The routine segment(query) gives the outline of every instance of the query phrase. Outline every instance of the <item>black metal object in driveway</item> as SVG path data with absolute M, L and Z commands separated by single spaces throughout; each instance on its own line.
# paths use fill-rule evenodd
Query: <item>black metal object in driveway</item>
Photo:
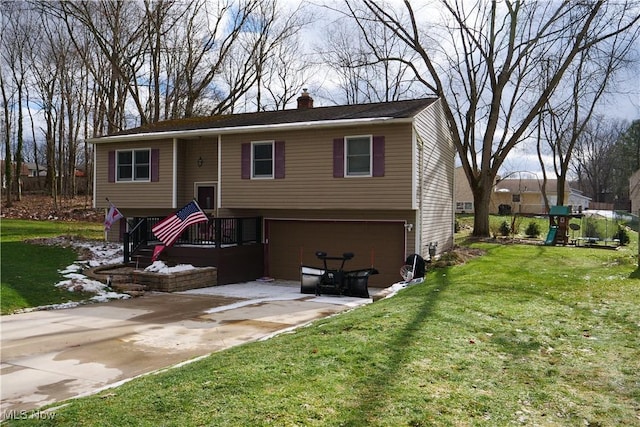
M 353 258 L 354 253 L 345 253 L 340 257 L 336 257 L 328 256 L 325 252 L 317 251 L 316 256 L 324 262 L 322 267 L 301 266 L 301 293 L 319 295 L 323 294 L 342 295 L 368 298 L 368 279 L 370 275 L 379 273 L 377 269 L 372 268 L 349 271 L 344 270 L 345 262 Z M 328 267 L 327 261 L 340 261 L 340 267 L 332 269 Z

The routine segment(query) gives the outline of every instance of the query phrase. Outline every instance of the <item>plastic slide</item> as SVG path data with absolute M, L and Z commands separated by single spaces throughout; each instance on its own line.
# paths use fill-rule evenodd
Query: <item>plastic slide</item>
M 545 245 L 553 245 L 554 243 L 557 232 L 557 226 L 551 226 L 549 230 L 545 243 Z

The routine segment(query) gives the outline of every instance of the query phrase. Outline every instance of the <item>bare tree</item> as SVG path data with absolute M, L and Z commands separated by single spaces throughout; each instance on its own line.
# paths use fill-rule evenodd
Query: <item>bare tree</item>
M 12 181 L 12 164 L 11 139 L 11 119 L 10 98 L 7 94 L 6 83 L 2 72 L 0 75 L 0 90 L 2 94 L 3 114 L 2 131 L 3 129 L 3 143 L 5 147 L 4 160 L 4 168 L 3 172 L 4 182 L 6 186 L 6 203 L 9 208 L 12 204 L 12 198 L 10 189 Z
M 435 95 L 441 98 L 446 118 L 464 170 L 474 196 L 475 213 L 473 236 L 489 236 L 489 203 L 495 178 L 507 155 L 530 134 L 532 126 L 567 71 L 581 52 L 596 48 L 608 39 L 635 29 L 640 17 L 635 6 L 628 2 L 526 2 L 507 0 L 500 2 L 479 0 L 473 3 L 441 1 L 442 21 L 430 26 L 418 18 L 432 14 L 414 8 L 409 0 L 405 0 L 402 11 L 398 11 L 388 4 L 371 0 L 359 2 L 346 0 L 351 14 L 359 23 L 377 22 L 389 29 L 391 33 L 418 54 L 420 61 L 410 62 L 398 59 L 412 68 L 417 78 Z M 540 89 L 536 70 L 540 62 L 553 54 L 555 63 L 547 85 Z
M 311 20 L 301 3 L 293 7 L 284 7 L 279 0 L 263 0 L 250 18 L 241 35 L 241 44 L 244 48 L 244 57 L 249 58 L 250 64 L 255 71 L 255 82 L 252 89 L 245 94 L 250 95 L 251 103 L 257 111 L 272 109 L 284 108 L 286 103 L 298 95 L 301 88 L 304 84 L 303 78 L 305 70 L 309 70 L 309 63 L 304 61 L 305 55 L 300 52 L 300 33 Z M 266 91 L 268 95 L 262 95 Z
M 547 179 L 546 169 L 541 155 L 542 151 L 549 151 L 553 159 L 553 171 L 557 179 L 557 205 L 564 205 L 565 190 L 571 167 L 572 153 L 580 137 L 594 116 L 597 108 L 610 93 L 610 87 L 615 81 L 615 75 L 631 63 L 631 53 L 634 43 L 640 35 L 640 27 L 624 35 L 617 34 L 600 44 L 599 48 L 581 52 L 567 74 L 563 82 L 567 90 L 560 91 L 550 98 L 546 108 L 541 113 L 541 122 L 545 138 L 538 138 L 538 153 L 545 183 Z M 547 150 L 542 149 L 541 144 L 546 144 Z
M 31 36 L 34 32 L 31 23 L 31 18 L 28 8 L 22 8 L 21 3 L 3 2 L 1 6 L 2 23 L 4 28 L 3 35 L 1 39 L 2 43 L 0 51 L 2 60 L 10 71 L 12 82 L 16 92 L 16 113 L 15 117 L 16 131 L 16 147 L 13 157 L 15 165 L 16 199 L 21 201 L 22 193 L 22 182 L 21 173 L 23 162 L 23 147 L 24 139 L 23 116 L 23 102 L 25 97 L 27 73 L 28 66 L 27 61 L 28 53 L 33 40 Z M 11 179 L 7 179 L 7 188 L 8 194 L 12 192 Z M 11 199 L 9 195 L 7 200 Z
M 32 90 L 43 114 L 45 123 L 44 129 L 41 129 L 45 140 L 45 156 L 46 170 L 45 187 L 54 199 L 54 207 L 58 207 L 60 193 L 58 177 L 61 173 L 56 143 L 60 137 L 62 108 L 60 102 L 62 68 L 70 47 L 70 43 L 65 30 L 60 28 L 48 15 L 40 13 L 38 22 L 40 36 L 39 41 L 31 51 L 30 66 L 32 77 Z
M 102 91 L 106 96 L 107 132 L 112 133 L 127 126 L 123 121 L 126 117 L 125 111 L 127 95 L 135 106 L 140 121 L 143 125 L 149 122 L 142 91 L 140 89 L 137 77 L 144 64 L 147 42 L 145 30 L 145 16 L 143 8 L 136 2 L 88 1 L 58 2 L 47 5 L 43 11 L 62 21 L 65 25 L 77 52 L 84 55 L 84 66 L 90 70 L 98 84 L 102 85 Z M 110 73 L 108 79 L 101 78 L 103 74 L 97 67 L 92 49 L 86 49 L 87 35 L 89 35 L 95 47 L 107 60 Z
M 388 28 L 377 26 L 370 22 L 359 22 L 360 29 L 353 27 L 352 22 L 345 20 L 340 20 L 332 25 L 332 32 L 327 32 L 324 39 L 317 49 L 321 58 L 337 77 L 336 83 L 341 93 L 341 99 L 336 99 L 335 103 L 387 102 L 415 96 L 417 83 L 410 67 L 405 64 L 417 59 L 416 53 L 394 36 Z M 395 60 L 402 57 L 402 61 Z
M 263 105 L 271 105 L 273 110 L 284 110 L 288 104 L 300 94 L 300 89 L 310 82 L 313 77 L 313 64 L 302 50 L 300 39 L 295 38 L 286 43 L 283 43 L 276 47 L 269 60 L 265 65 L 262 76 L 259 83 L 263 86 L 266 93 L 263 98 L 268 98 L 268 101 L 264 101 Z
M 615 144 L 620 138 L 624 131 L 625 125 L 619 121 L 607 121 L 598 116 L 598 120 L 591 121 L 580 134 L 574 150 L 574 158 L 572 166 L 580 187 L 584 189 L 586 194 L 592 198 L 594 202 L 611 202 L 611 196 L 614 192 L 614 183 L 615 171 L 620 160 L 616 155 Z

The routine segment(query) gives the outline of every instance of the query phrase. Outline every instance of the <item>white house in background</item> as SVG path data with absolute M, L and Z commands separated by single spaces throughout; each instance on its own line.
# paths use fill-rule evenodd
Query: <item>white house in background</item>
M 494 185 L 490 202 L 490 213 L 495 214 L 511 212 L 525 214 L 548 214 L 542 192 L 543 179 L 520 178 L 518 177 L 502 179 L 498 177 Z M 473 196 L 465 174 L 462 167 L 457 167 L 455 177 L 455 189 L 456 213 L 474 213 Z M 564 205 L 573 207 L 573 211 L 579 212 L 589 208 L 590 198 L 583 195 L 579 190 L 572 188 L 570 182 L 565 185 Z M 550 206 L 557 205 L 557 179 L 548 179 L 546 183 L 546 193 Z

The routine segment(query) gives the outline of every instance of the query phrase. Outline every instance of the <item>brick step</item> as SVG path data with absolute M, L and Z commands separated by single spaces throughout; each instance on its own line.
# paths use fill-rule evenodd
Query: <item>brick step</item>
M 138 284 L 130 283 L 113 283 L 112 288 L 118 292 L 130 295 L 130 296 L 135 297 L 144 295 L 145 289 L 146 291 L 146 286 Z

